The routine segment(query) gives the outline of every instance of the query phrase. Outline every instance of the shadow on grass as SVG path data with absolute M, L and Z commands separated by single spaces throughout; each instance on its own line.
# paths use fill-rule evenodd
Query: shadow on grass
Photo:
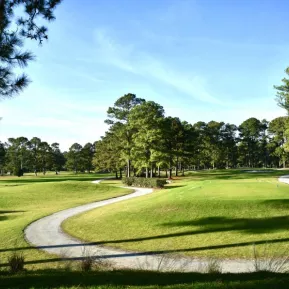
M 13 211 L 14 210 L 0 210 L 0 221 L 4 221 L 6 220 L 16 218 L 14 217 L 17 217 L 12 214 L 23 212 L 24 212 L 26 211 L 21 211 L 17 210 Z M 5 215 L 9 214 L 8 215 L 8 216 Z
M 278 209 L 289 209 L 289 199 L 269 199 L 271 200 L 266 200 L 262 202 L 266 207 L 270 207 Z
M 15 187 L 22 186 L 25 184 L 1 184 L 0 182 L 0 187 Z
M 274 244 L 289 242 L 289 238 L 285 238 L 281 239 L 260 240 L 256 241 L 234 243 L 214 245 L 191 248 L 178 249 L 166 250 L 148 251 L 144 252 L 129 252 L 121 253 L 110 255 L 99 255 L 94 257 L 104 259 L 130 257 L 147 256 L 154 255 L 167 254 L 171 254 L 189 252 L 193 252 L 209 250 L 213 250 L 231 248 L 249 246 L 253 245 Z M 145 238 L 140 238 L 120 240 L 106 241 L 94 242 L 75 244 L 63 244 L 55 245 L 32 247 L 24 247 L 12 248 L 0 249 L 0 252 L 9 252 L 31 250 L 60 248 L 79 247 L 102 246 L 100 245 L 119 243 L 135 242 L 144 240 L 150 240 L 155 237 L 149 237 Z M 25 262 L 27 264 L 38 264 L 54 262 L 76 260 L 81 260 L 84 258 L 80 257 L 78 258 L 59 258 L 38 260 L 34 260 Z M 8 264 L 0 264 L 0 267 L 7 267 Z
M 178 188 L 185 187 L 185 185 L 170 185 L 166 186 L 162 189 L 170 189 L 170 190 Z
M 163 226 L 172 227 L 203 227 L 199 230 L 192 231 L 192 234 L 198 234 L 218 232 L 239 231 L 243 233 L 252 234 L 257 234 L 273 232 L 278 231 L 289 230 L 289 215 L 284 215 L 286 216 L 281 216 L 265 218 L 230 218 L 218 216 L 216 217 L 210 217 L 193 220 L 183 221 L 178 222 L 164 223 Z M 286 200 L 284 205 L 287 206 L 289 205 L 289 200 Z M 281 207 L 282 203 L 281 201 L 276 203 Z
M 56 182 L 75 181 L 92 181 L 102 179 L 106 177 L 104 176 L 102 177 L 98 176 L 96 177 L 90 176 L 88 177 L 66 177 L 56 178 L 58 177 L 52 178 L 38 178 L 36 177 L 32 179 L 19 178 L 19 179 L 5 180 L 2 182 L 9 183 L 37 183 Z
M 274 177 L 278 177 L 289 174 L 289 170 L 277 170 L 273 171 L 259 170 L 257 169 L 258 172 L 248 172 L 251 170 L 247 169 L 249 170 L 215 170 L 217 171 L 211 170 L 205 171 L 189 172 L 185 174 L 191 178 L 202 180 L 224 180 L 249 179 L 264 178 L 268 177 L 270 178 Z M 254 170 L 256 169 L 251 169 Z
M 252 286 L 247 288 L 288 288 L 289 276 L 288 274 L 267 273 L 263 272 L 253 273 L 231 274 L 212 274 L 190 273 L 164 272 L 166 273 L 148 271 L 126 270 L 100 271 L 84 273 L 77 271 L 53 270 L 38 270 L 16 275 L 9 275 L 2 272 L 0 276 L 0 288 L 20 288 L 24 289 L 33 288 L 53 288 L 64 287 L 68 288 L 74 286 L 77 288 L 85 288 L 88 286 L 106 286 L 110 285 L 109 288 L 121 288 L 117 286 L 139 286 L 140 289 L 146 286 L 178 286 L 182 284 L 190 287 L 180 287 L 183 288 L 193 288 L 192 283 L 197 286 L 197 283 L 205 283 L 203 288 L 207 288 L 205 284 L 212 283 L 218 285 L 232 283 L 244 285 L 248 282 Z M 222 287 L 218 286 L 217 288 L 246 288 L 244 287 Z M 267 287 L 261 287 L 262 284 Z M 129 287 L 120 287 L 124 289 Z M 254 283 L 256 287 L 253 287 Z

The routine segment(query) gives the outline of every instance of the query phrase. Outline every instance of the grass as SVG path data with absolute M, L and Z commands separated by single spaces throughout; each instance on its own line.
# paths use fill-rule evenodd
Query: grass
M 84 272 L 79 271 L 51 270 L 37 270 L 16 275 L 12 275 L 5 273 L 0 274 L 0 288 L 42 289 L 47 288 L 73 288 L 98 289 L 147 288 L 188 289 L 186 288 L 199 289 L 215 288 L 222 289 L 274 289 L 288 289 L 289 275 L 263 272 L 242 274 L 211 274 L 189 273 L 164 273 L 145 271 L 129 271 L 125 270 Z
M 44 216 L 64 209 L 91 202 L 110 198 L 128 193 L 130 190 L 102 184 L 97 185 L 91 184 L 91 180 L 101 178 L 105 175 L 95 174 L 85 174 L 81 175 L 61 174 L 57 176 L 48 173 L 48 175 L 35 177 L 31 175 L 19 178 L 11 177 L 0 177 L 0 265 L 7 262 L 8 257 L 15 251 L 21 250 L 25 258 L 25 261 L 31 264 L 25 268 L 42 268 L 46 266 L 57 266 L 56 263 L 49 264 L 50 260 L 54 257 L 43 252 L 32 248 L 24 239 L 23 232 L 24 228 L 30 223 Z
M 225 170 L 221 171 L 207 171 L 189 174 L 184 178 L 175 179 L 173 183 L 165 189 L 156 191 L 152 194 L 112 205 L 94 210 L 71 218 L 64 223 L 64 229 L 72 235 L 84 240 L 95 242 L 101 245 L 125 249 L 131 251 L 146 251 L 160 253 L 176 253 L 189 256 L 219 258 L 253 258 L 253 243 L 260 252 L 269 243 L 271 249 L 285 251 L 289 243 L 289 186 L 277 181 L 277 176 L 288 174 L 288 171 L 280 171 L 252 173 L 236 170 Z

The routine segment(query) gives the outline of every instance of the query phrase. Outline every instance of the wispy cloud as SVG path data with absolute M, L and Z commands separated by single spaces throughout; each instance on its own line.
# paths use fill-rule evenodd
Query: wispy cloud
M 199 75 L 188 73 L 180 70 L 179 68 L 171 66 L 167 63 L 164 63 L 162 60 L 158 59 L 144 51 L 140 51 L 132 46 L 123 45 L 111 37 L 105 29 L 95 29 L 95 41 L 97 49 L 98 58 L 93 58 L 98 62 L 102 62 L 116 67 L 122 70 L 147 78 L 151 78 L 157 80 L 170 87 L 172 87 L 198 100 L 205 102 L 217 104 L 223 104 L 215 97 L 207 90 L 205 78 Z M 87 60 L 83 59 L 81 60 L 85 61 Z

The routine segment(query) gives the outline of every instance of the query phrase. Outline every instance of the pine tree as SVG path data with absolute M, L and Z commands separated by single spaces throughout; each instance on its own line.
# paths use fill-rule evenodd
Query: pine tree
M 51 21 L 55 19 L 53 12 L 61 0 L 1 0 L 0 3 L 0 99 L 12 97 L 22 91 L 29 84 L 29 80 L 26 74 L 15 75 L 14 68 L 24 68 L 34 57 L 31 52 L 22 50 L 25 38 L 38 41 L 41 44 L 43 40 L 48 38 L 46 26 L 39 26 L 37 19 L 41 18 L 48 21 Z M 15 9 L 19 6 L 24 6 L 25 14 L 21 17 L 15 18 L 14 13 Z

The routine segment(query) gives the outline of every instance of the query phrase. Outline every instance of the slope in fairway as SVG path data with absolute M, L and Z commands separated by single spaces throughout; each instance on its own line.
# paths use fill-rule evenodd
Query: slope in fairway
M 87 203 L 110 198 L 129 193 L 131 190 L 100 184 L 100 185 L 93 184 L 86 179 L 96 179 L 104 176 L 100 175 L 92 175 L 62 176 L 31 177 L 15 178 L 4 177 L 0 178 L 0 263 L 6 263 L 8 255 L 16 249 L 21 249 L 25 256 L 25 260 L 34 263 L 38 260 L 42 260 L 44 264 L 48 263 L 50 267 L 49 260 L 51 256 L 41 251 L 33 249 L 29 249 L 29 245 L 24 241 L 23 231 L 28 224 L 44 216 L 57 211 Z M 77 180 L 69 180 L 72 178 Z
M 210 256 L 225 258 L 251 258 L 253 254 L 253 243 L 255 243 L 261 255 L 265 247 L 270 251 L 282 252 L 289 245 L 289 185 L 279 183 L 275 175 L 289 174 L 288 172 L 262 173 L 253 175 L 239 171 L 217 171 L 219 172 L 193 173 L 189 177 L 181 178 L 165 189 L 157 191 L 150 195 L 101 208 L 73 217 L 64 223 L 64 229 L 71 234 L 86 241 L 98 242 L 103 245 L 129 250 L 144 251 L 159 251 L 176 252 L 180 254 L 205 257 Z

